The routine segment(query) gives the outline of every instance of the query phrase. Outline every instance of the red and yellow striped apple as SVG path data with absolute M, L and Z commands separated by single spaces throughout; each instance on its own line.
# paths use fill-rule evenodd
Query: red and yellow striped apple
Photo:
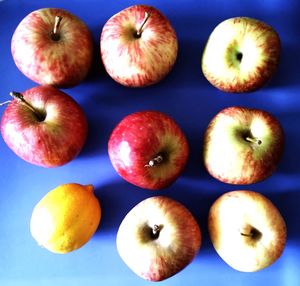
M 229 92 L 248 92 L 256 90 L 262 87 L 270 80 L 277 68 L 279 61 L 281 47 L 279 37 L 276 31 L 269 25 L 261 21 L 247 17 L 234 17 L 226 20 L 220 23 L 212 32 L 208 40 L 202 56 L 202 70 L 204 75 L 211 84 L 222 91 Z
M 18 25 L 13 35 L 11 43 L 11 50 L 13 58 L 19 70 L 30 79 L 42 85 L 52 85 L 58 87 L 67 87 L 74 86 L 80 83 L 87 75 L 91 66 L 93 54 L 93 43 L 91 34 L 86 25 L 76 16 L 62 9 L 52 8 L 43 8 L 32 12 L 25 17 Z
M 77 156 L 81 150 L 85 142 L 87 135 L 87 120 L 80 106 L 69 96 L 56 88 L 49 86 L 40 86 L 29 89 L 21 94 L 13 92 L 12 94 L 15 98 L 8 106 L 3 115 L 1 122 L 1 131 L 3 139 L 11 150 L 17 155 L 28 162 L 43 167 L 55 167 L 63 165 L 69 162 Z
M 141 87 L 154 84 L 163 79 L 171 70 L 176 60 L 178 47 L 177 37 L 175 32 L 167 18 L 159 11 L 153 7 L 145 5 L 134 5 L 123 10 L 111 17 L 104 26 L 101 34 L 100 45 L 101 55 L 104 66 L 109 75 L 120 84 L 131 87 Z
M 201 232 L 197 222 L 189 210 L 180 203 L 170 198 L 163 196 L 155 196 L 144 200 L 135 206 L 125 217 L 121 223 L 117 235 L 116 243 L 119 254 L 123 260 L 132 271 L 144 279 L 152 281 L 159 281 L 164 280 L 174 275 L 183 269 L 192 261 L 199 251 L 201 244 Z
M 279 122 L 274 116 L 267 112 L 259 109 L 240 107 L 235 106 L 226 108 L 220 111 L 210 122 L 204 136 L 203 153 L 204 164 L 209 173 L 215 178 L 223 182 L 233 184 L 252 184 L 263 180 L 270 176 L 276 168 L 283 152 L 284 144 L 284 132 Z
M 281 255 L 285 247 L 287 231 L 285 222 L 279 211 L 271 201 L 260 193 L 247 190 L 238 190 L 225 193 L 216 200 L 211 207 L 209 212 L 208 225 L 209 233 L 213 246 L 222 259 L 230 266 L 239 271 L 248 272 L 252 272 L 260 270 L 269 266 L 277 260 Z

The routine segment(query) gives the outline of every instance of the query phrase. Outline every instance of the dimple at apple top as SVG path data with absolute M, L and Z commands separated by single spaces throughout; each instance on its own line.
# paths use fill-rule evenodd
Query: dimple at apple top
M 63 90 L 77 101 L 86 115 L 89 128 L 87 140 L 79 156 L 66 165 L 55 168 L 43 168 L 28 163 L 18 157 L 0 139 L 0 208 L 1 212 L 0 221 L 1 230 L 0 241 L 0 285 L 6 285 L 78 285 L 88 284 L 111 285 L 146 285 L 150 283 L 135 275 L 120 258 L 116 246 L 116 237 L 119 225 L 127 213 L 137 204 L 147 198 L 158 195 L 165 195 L 185 205 L 194 215 L 202 230 L 202 243 L 200 251 L 194 260 L 182 271 L 170 278 L 159 283 L 163 285 L 228 285 L 263 285 L 267 283 L 290 286 L 299 285 L 300 249 L 299 211 L 300 195 L 299 161 L 300 157 L 298 123 L 300 119 L 300 109 L 298 69 L 300 62 L 299 15 L 300 3 L 296 0 L 272 0 L 221 1 L 217 0 L 203 1 L 190 0 L 182 1 L 144 1 L 160 10 L 169 20 L 177 34 L 178 42 L 178 57 L 172 70 L 160 83 L 144 88 L 129 88 L 116 83 L 106 72 L 100 58 L 100 34 L 105 23 L 113 15 L 129 6 L 142 3 L 135 1 L 113 1 L 108 3 L 103 1 L 42 1 L 1 0 L 0 4 L 1 94 L 0 102 L 8 101 L 11 90 L 24 91 L 38 85 L 21 73 L 15 65 L 11 52 L 11 38 L 20 21 L 33 10 L 48 7 L 62 8 L 80 17 L 91 31 L 94 48 L 94 56 L 90 72 L 86 79 L 77 86 Z M 283 155 L 276 171 L 264 181 L 244 186 L 223 183 L 211 177 L 202 164 L 203 137 L 209 122 L 220 110 L 231 106 L 241 106 L 266 110 L 279 119 L 285 134 L 285 145 Z M 209 238 L 207 222 L 209 208 L 218 197 L 228 191 L 245 189 L 256 191 L 268 197 L 279 209 L 286 222 L 288 233 L 285 250 L 279 260 L 266 269 L 252 273 L 239 272 L 229 267 L 216 253 Z M 152 191 L 129 184 L 116 173 L 109 159 L 107 148 L 110 134 L 116 125 L 127 115 L 141 110 L 155 110 L 171 115 L 185 133 L 190 146 L 190 154 L 185 170 L 173 184 L 162 190 Z M 269 24 L 277 31 L 281 42 L 281 53 L 278 69 L 268 84 L 259 90 L 241 94 L 225 93 L 212 86 L 203 75 L 201 68 L 201 59 L 207 39 L 217 24 L 226 19 L 238 16 L 254 17 Z M 31 235 L 29 225 L 33 208 L 46 193 L 62 183 L 76 182 L 84 185 L 93 184 L 102 209 L 102 216 L 99 228 L 89 242 L 77 250 L 64 255 L 54 254 L 38 246 Z M 6 106 L 0 106 L 0 116 L 4 114 Z

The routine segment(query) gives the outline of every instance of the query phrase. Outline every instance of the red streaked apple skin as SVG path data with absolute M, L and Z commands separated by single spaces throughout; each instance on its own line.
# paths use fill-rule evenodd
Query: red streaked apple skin
M 88 127 L 86 118 L 80 106 L 69 96 L 56 88 L 49 86 L 39 86 L 30 89 L 22 93 L 26 101 L 39 110 L 46 113 L 46 118 L 40 122 L 29 108 L 16 99 L 9 104 L 4 113 L 1 122 L 1 131 L 3 139 L 10 149 L 17 155 L 29 163 L 44 167 L 55 167 L 63 165 L 75 158 L 81 150 L 86 140 Z
M 234 17 L 226 20 L 222 22 L 214 29 L 209 38 L 203 53 L 202 60 L 202 70 L 204 75 L 211 84 L 217 88 L 225 92 L 234 92 L 238 93 L 255 91 L 268 83 L 277 69 L 280 57 L 281 45 L 279 36 L 275 30 L 269 25 L 259 20 L 247 17 Z
M 171 117 L 161 112 L 155 111 L 139 111 L 131 114 L 125 117 L 115 128 L 112 132 L 108 144 L 108 153 L 113 166 L 118 173 L 122 177 L 127 181 L 139 187 L 154 190 L 164 188 L 174 182 L 184 169 L 189 155 L 189 148 L 187 140 L 184 134 L 180 128 Z M 148 163 L 159 154 L 163 154 L 165 159 L 161 164 L 152 167 Z
M 100 47 L 102 60 L 106 70 L 113 79 L 124 86 L 133 87 L 142 87 L 154 84 L 163 79 L 171 70 L 177 58 L 178 45 L 176 33 L 167 18 L 159 11 L 153 7 L 145 5 L 134 5 L 123 10 L 111 17 L 104 26 L 101 34 Z M 150 16 L 143 28 L 140 39 L 133 36 L 142 24 L 145 18 L 145 13 L 149 13 Z
M 190 264 L 200 250 L 201 242 L 201 232 L 197 222 L 189 210 L 180 203 L 170 198 L 163 196 L 157 196 L 145 199 L 134 207 L 124 218 L 118 230 L 116 242 L 119 254 L 123 260 L 131 270 L 144 279 L 151 281 L 162 281 L 174 275 Z M 151 231 L 155 225 L 161 227 L 159 234 L 155 239 L 151 235 Z
M 11 43 L 11 52 L 16 65 L 21 72 L 30 79 L 42 85 L 52 85 L 58 87 L 70 87 L 79 84 L 87 75 L 91 66 L 93 54 L 93 43 L 91 34 L 86 25 L 77 17 L 62 9 L 54 8 L 43 8 L 30 13 L 20 22 L 13 35 Z M 54 25 L 56 16 L 62 17 L 58 31 L 61 38 L 57 41 L 52 40 L 51 35 Z
M 223 182 L 233 184 L 252 184 L 263 180 L 269 177 L 275 170 L 281 158 L 284 147 L 284 132 L 279 122 L 274 116 L 267 112 L 259 109 L 240 107 L 235 106 L 226 108 L 220 111 L 210 122 L 204 136 L 203 153 L 204 165 L 211 176 Z M 250 142 L 245 139 L 247 136 L 260 140 L 261 144 Z
M 260 270 L 269 266 L 275 262 L 282 254 L 285 246 L 287 233 L 286 226 L 284 219 L 274 204 L 267 198 L 259 193 L 247 190 L 237 190 L 223 194 L 214 202 L 209 211 L 208 226 L 210 238 L 215 249 L 221 258 L 230 266 L 238 271 L 247 272 L 252 272 Z

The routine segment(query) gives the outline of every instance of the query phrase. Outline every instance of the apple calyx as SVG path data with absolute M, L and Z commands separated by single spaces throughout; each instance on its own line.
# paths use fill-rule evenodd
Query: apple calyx
M 29 103 L 25 100 L 23 95 L 22 94 L 18 92 L 12 91 L 11 93 L 10 91 L 10 96 L 11 96 L 19 102 L 22 103 L 34 113 L 37 118 L 40 122 L 44 121 L 46 117 L 46 114 L 35 108 Z
M 53 30 L 50 35 L 51 39 L 54 41 L 58 41 L 60 40 L 60 36 L 59 31 L 58 33 L 59 28 L 62 18 L 61 16 L 55 16 L 55 21 L 54 25 Z
M 156 224 L 151 228 L 151 232 L 150 235 L 153 240 L 157 239 L 159 236 L 161 229 L 162 231 L 163 226 L 162 225 L 158 225 Z
M 135 38 L 137 39 L 140 38 L 142 34 L 142 30 L 144 26 L 148 20 L 150 18 L 151 14 L 150 12 L 145 12 L 145 17 L 140 27 L 136 32 L 135 30 L 134 37 Z
M 159 153 L 158 155 L 149 161 L 149 163 L 144 166 L 147 167 L 155 167 L 159 165 L 164 161 L 165 157 L 163 154 L 164 153 Z
M 243 53 L 241 52 L 237 52 L 236 55 L 236 59 L 237 59 L 240 64 L 241 62 L 243 57 Z

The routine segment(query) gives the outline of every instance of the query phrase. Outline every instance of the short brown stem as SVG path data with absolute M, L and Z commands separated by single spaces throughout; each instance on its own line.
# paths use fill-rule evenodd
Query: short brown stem
M 59 28 L 62 18 L 61 16 L 55 16 L 55 21 L 52 33 L 51 34 L 51 39 L 54 41 L 58 41 L 60 39 Z
M 142 33 L 142 30 L 148 20 L 151 15 L 151 13 L 147 12 L 145 12 L 145 17 L 140 27 L 136 32 L 134 36 L 136 37 L 134 38 L 140 38 Z
M 251 239 L 258 240 L 262 235 L 260 231 L 253 227 L 248 225 L 244 227 L 239 230 L 241 235 L 247 237 Z
M 10 91 L 10 96 L 11 96 L 15 99 L 22 103 L 28 108 L 35 114 L 39 121 L 44 121 L 45 117 L 45 115 L 41 112 L 35 108 L 29 103 L 25 100 L 23 95 L 22 94 L 18 92 L 12 91 L 11 93 Z
M 155 224 L 152 229 L 152 231 L 151 235 L 153 239 L 157 239 L 159 236 L 159 234 L 162 228 L 162 226 L 158 225 Z
M 262 141 L 260 139 L 254 138 L 248 136 L 248 137 L 245 138 L 246 141 L 260 145 L 261 143 L 262 145 Z
M 164 160 L 164 158 L 162 154 L 158 154 L 158 155 L 149 161 L 148 164 L 145 165 L 145 167 L 154 167 L 160 165 Z

